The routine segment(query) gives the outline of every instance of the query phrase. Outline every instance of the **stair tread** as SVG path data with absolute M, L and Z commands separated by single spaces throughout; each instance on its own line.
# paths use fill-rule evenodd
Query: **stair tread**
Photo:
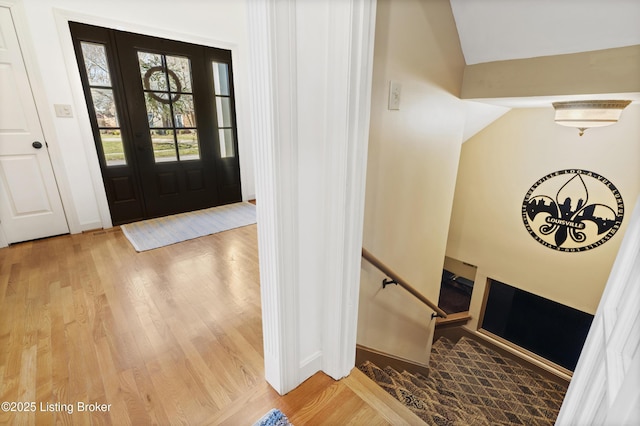
M 386 391 L 400 401 L 425 422 L 431 424 L 454 425 L 458 426 L 469 425 L 490 425 L 481 414 L 475 417 L 469 414 L 469 410 L 462 406 L 457 401 L 454 405 L 452 401 L 441 396 L 440 398 L 434 397 L 437 393 L 430 395 L 428 390 L 421 390 L 409 380 L 405 380 L 401 374 L 389 367 L 382 369 L 369 362 L 365 362 L 358 368 L 375 381 Z
M 471 339 L 461 338 L 443 359 L 430 363 L 432 376 L 440 380 L 446 388 L 453 390 L 458 397 L 469 404 L 483 408 L 491 421 L 500 424 L 509 424 L 519 421 L 523 421 L 528 424 L 552 424 L 549 418 L 555 419 L 559 410 L 564 392 L 558 384 L 549 381 L 511 360 L 503 357 Z
M 480 410 L 474 407 L 466 406 L 454 396 L 449 396 L 418 380 L 417 383 L 407 378 L 401 382 L 407 390 L 427 403 L 432 404 L 431 411 L 436 412 L 441 416 L 454 424 L 459 422 L 465 425 L 488 425 L 490 424 Z
M 473 340 L 464 337 L 457 343 L 457 347 L 463 351 L 469 356 L 481 362 L 488 362 L 498 364 L 506 374 L 514 373 L 517 375 L 524 376 L 533 380 L 536 387 L 541 388 L 540 390 L 552 390 L 560 392 L 566 392 L 566 387 L 544 377 L 530 369 L 523 366 L 514 360 L 503 356 L 489 348 L 484 346 Z M 528 379 L 527 384 L 532 383 Z
M 389 367 L 380 368 L 368 362 L 359 368 L 375 381 L 380 380 L 382 388 L 405 404 L 417 415 L 429 424 L 466 425 L 510 424 L 553 425 L 567 388 L 552 381 L 500 354 L 474 340 L 462 337 L 457 343 L 442 337 L 433 343 L 429 377 L 405 371 L 399 372 Z
M 446 357 L 447 353 L 455 346 L 456 343 L 445 337 L 441 337 L 432 344 L 430 360 L 430 367 L 435 363 L 447 358 Z

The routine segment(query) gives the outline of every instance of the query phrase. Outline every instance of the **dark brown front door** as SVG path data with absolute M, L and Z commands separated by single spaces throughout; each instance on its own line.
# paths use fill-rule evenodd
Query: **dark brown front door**
M 71 30 L 90 115 L 112 218 L 115 224 L 220 205 L 241 200 L 239 164 L 235 121 L 231 59 L 230 51 L 74 23 L 70 23 Z

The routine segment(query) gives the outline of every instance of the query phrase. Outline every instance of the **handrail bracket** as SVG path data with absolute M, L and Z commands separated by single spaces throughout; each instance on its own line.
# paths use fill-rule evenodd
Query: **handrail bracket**
M 383 289 L 386 288 L 387 285 L 392 285 L 390 284 L 396 285 L 400 284 L 396 281 L 391 279 L 386 278 L 382 280 L 382 285 Z
M 443 318 L 447 318 L 446 312 L 424 296 L 395 273 L 383 263 L 364 248 L 362 248 L 362 257 L 365 259 L 383 273 L 387 277 L 382 280 L 383 289 L 390 284 L 394 284 L 400 286 L 426 305 L 436 313 L 435 315 Z

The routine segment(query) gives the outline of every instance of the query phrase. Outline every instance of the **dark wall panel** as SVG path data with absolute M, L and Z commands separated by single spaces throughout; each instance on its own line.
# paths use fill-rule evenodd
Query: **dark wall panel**
M 487 302 L 481 328 L 490 332 L 572 371 L 575 367 L 594 316 L 491 279 Z

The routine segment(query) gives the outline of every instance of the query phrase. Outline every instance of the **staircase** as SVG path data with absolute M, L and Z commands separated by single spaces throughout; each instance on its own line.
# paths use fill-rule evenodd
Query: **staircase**
M 358 367 L 391 395 L 402 402 L 428 425 L 554 425 L 567 388 L 535 372 L 467 337 L 463 337 L 455 343 L 443 336 L 433 344 L 428 377 L 417 373 L 399 372 L 389 367 L 381 368 L 367 361 Z

